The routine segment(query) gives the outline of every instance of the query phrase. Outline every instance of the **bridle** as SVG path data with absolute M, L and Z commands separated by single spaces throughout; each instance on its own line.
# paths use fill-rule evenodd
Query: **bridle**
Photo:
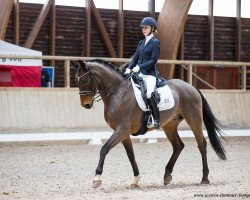
M 85 62 L 86 68 L 86 73 L 78 77 L 76 73 L 75 76 L 79 84 L 80 79 L 88 75 L 90 78 L 92 86 L 90 87 L 93 89 L 85 91 L 79 90 L 79 95 L 82 96 L 93 95 L 93 99 L 91 100 L 95 101 L 95 99 L 98 103 L 101 99 L 100 96 L 101 96 L 101 93 L 105 93 L 106 92 L 111 88 L 115 86 L 117 86 L 103 97 L 106 98 L 112 94 L 119 88 L 121 87 L 123 83 L 131 77 L 131 76 L 126 77 L 126 78 L 121 80 L 116 83 L 115 83 L 108 87 L 104 90 L 102 90 L 98 91 L 97 86 L 99 86 L 99 84 L 95 77 L 92 73 L 88 65 Z M 98 99 L 96 98 L 100 98 L 100 99 Z
M 80 79 L 88 75 L 90 76 L 91 82 L 92 87 L 91 85 L 91 88 L 93 89 L 85 91 L 79 90 L 79 95 L 82 96 L 91 95 L 95 96 L 97 92 L 97 88 L 96 88 L 94 80 L 95 80 L 95 79 L 91 72 L 89 68 L 88 68 L 87 72 L 84 74 L 80 76 L 77 76 L 77 74 L 75 74 L 76 80 L 77 78 L 78 84 L 80 83 Z

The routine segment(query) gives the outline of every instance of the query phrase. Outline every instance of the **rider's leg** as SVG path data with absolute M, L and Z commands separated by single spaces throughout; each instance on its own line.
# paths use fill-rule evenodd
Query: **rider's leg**
M 153 115 L 154 119 L 154 125 L 156 128 L 160 128 L 160 119 L 159 110 L 155 101 L 153 97 L 151 96 L 149 99 L 149 104 L 152 110 Z
M 153 92 L 154 92 L 156 83 L 156 77 L 150 75 L 146 75 L 144 79 L 146 83 L 147 87 L 147 94 L 146 94 L 148 99 L 150 99 Z
M 159 111 L 156 103 L 153 97 L 152 98 L 152 94 L 154 91 L 156 83 L 156 77 L 149 75 L 144 75 L 140 74 L 140 75 L 143 79 L 145 82 L 147 86 L 147 95 L 146 93 L 148 100 L 149 98 L 149 105 L 152 111 L 152 112 L 154 119 L 154 126 L 157 128 L 161 127 L 160 126 L 160 122 Z

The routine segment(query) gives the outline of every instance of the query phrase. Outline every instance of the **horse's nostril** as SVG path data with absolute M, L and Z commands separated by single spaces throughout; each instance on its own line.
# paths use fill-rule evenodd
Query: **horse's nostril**
M 90 109 L 92 106 L 93 105 L 87 104 L 84 106 L 86 109 Z

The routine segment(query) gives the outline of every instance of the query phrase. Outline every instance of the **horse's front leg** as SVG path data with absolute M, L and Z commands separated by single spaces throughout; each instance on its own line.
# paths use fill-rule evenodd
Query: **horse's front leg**
M 134 174 L 134 179 L 131 185 L 131 187 L 139 187 L 139 180 L 140 176 L 139 175 L 139 170 L 136 162 L 134 153 L 133 148 L 133 146 L 129 135 L 127 138 L 122 141 L 123 146 L 124 145 L 127 155 L 132 166 L 132 167 Z
M 112 135 L 104 145 L 101 149 L 100 154 L 99 162 L 97 167 L 96 170 L 95 178 L 94 178 L 92 187 L 95 188 L 100 187 L 102 182 L 101 179 L 101 175 L 103 171 L 103 167 L 105 158 L 109 151 L 116 145 L 128 136 L 129 132 L 121 129 L 119 131 L 115 131 Z

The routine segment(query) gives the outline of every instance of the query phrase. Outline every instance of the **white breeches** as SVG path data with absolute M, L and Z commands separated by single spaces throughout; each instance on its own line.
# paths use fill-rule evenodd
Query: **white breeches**
M 147 95 L 146 93 L 148 100 L 151 96 L 152 92 L 154 92 L 155 87 L 156 83 L 156 77 L 149 75 L 144 75 L 141 73 L 138 75 L 145 81 L 147 88 Z

